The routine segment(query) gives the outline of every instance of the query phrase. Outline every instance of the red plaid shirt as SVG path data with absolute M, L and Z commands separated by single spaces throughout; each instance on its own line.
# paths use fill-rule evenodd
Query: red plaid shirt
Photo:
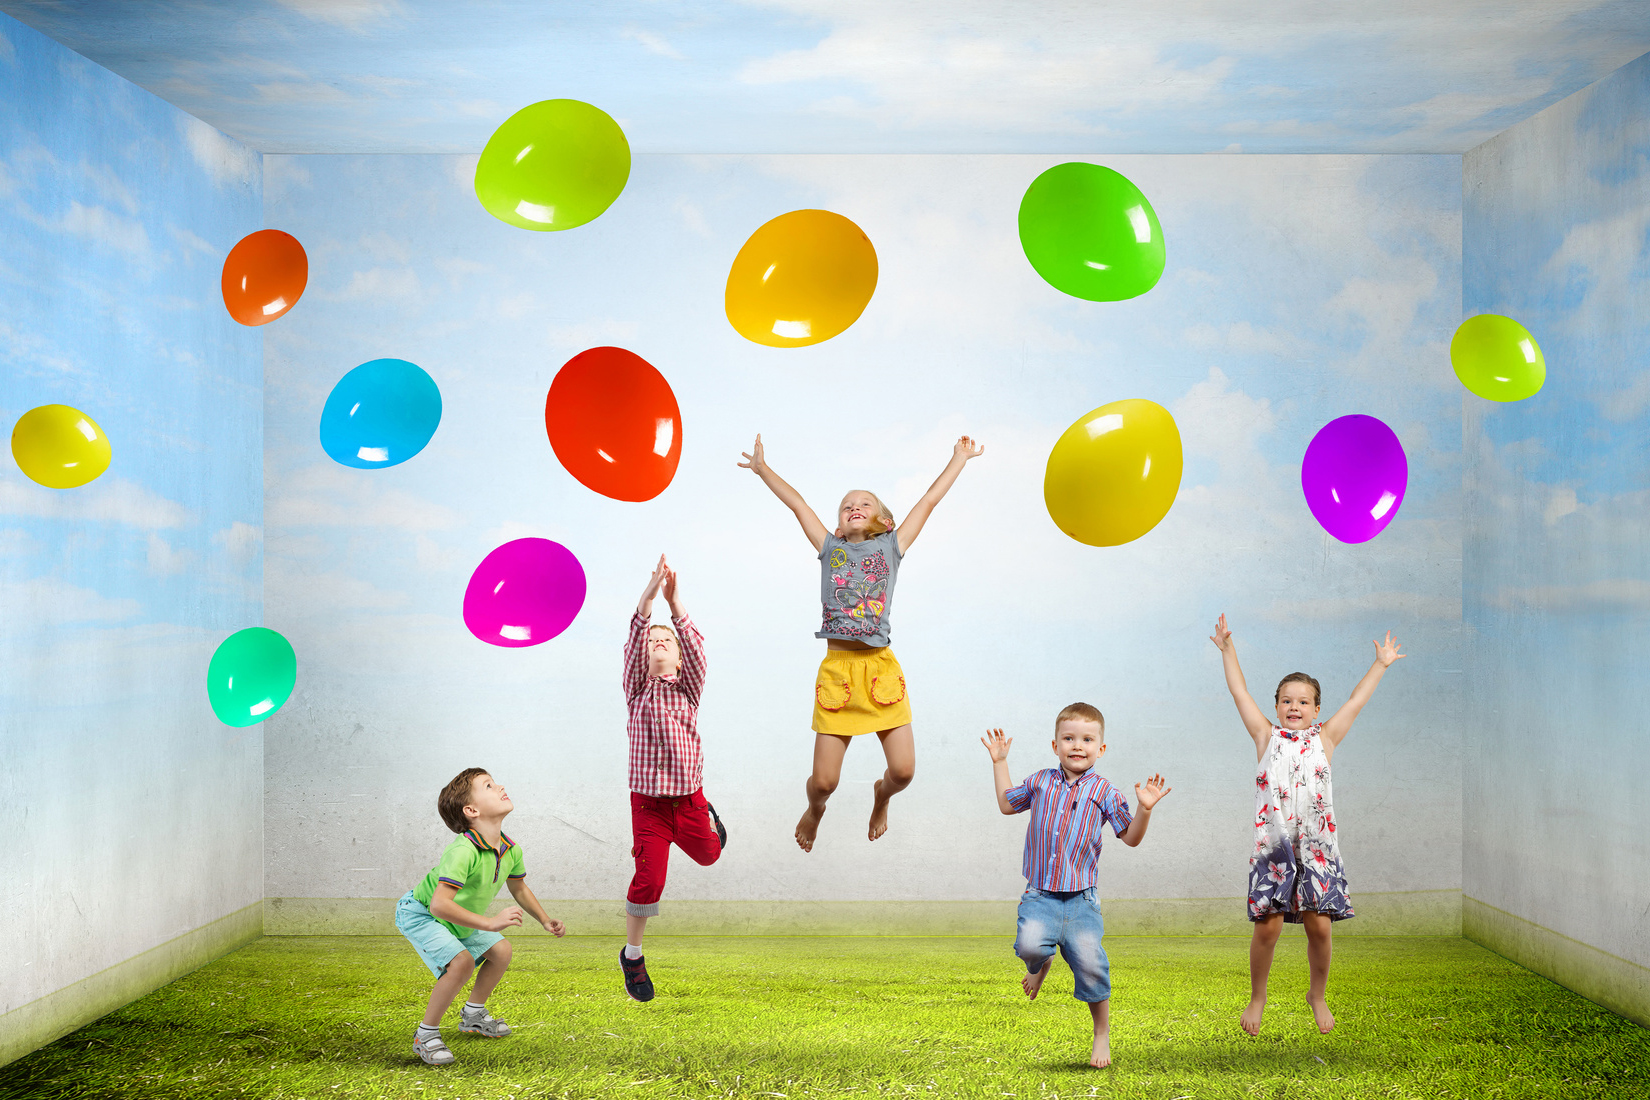
M 681 797 L 701 788 L 703 767 L 701 745 L 696 726 L 696 714 L 707 671 L 702 636 L 688 616 L 673 619 L 680 644 L 681 666 L 676 676 L 649 676 L 646 639 L 650 621 L 634 613 L 624 651 L 624 687 L 628 710 L 629 781 L 632 791 L 654 797 Z

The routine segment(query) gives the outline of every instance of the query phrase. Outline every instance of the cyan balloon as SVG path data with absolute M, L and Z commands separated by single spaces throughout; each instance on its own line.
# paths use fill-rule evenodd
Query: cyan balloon
M 355 468 L 376 469 L 396 465 L 417 455 L 430 441 L 440 421 L 442 406 L 440 391 L 433 379 L 418 366 L 400 359 L 379 359 L 366 362 L 348 372 L 334 387 L 325 404 L 320 419 L 320 440 L 327 454 L 341 464 Z

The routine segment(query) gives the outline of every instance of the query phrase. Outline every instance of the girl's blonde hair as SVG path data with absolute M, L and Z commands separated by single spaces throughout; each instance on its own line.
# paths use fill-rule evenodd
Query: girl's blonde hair
M 873 491 L 857 489 L 846 492 L 841 500 L 846 501 L 847 497 L 859 493 L 863 493 L 871 498 L 876 508 L 876 513 L 872 522 L 873 534 L 877 535 L 892 530 L 895 526 L 894 517 L 891 511 Z M 839 501 L 839 514 L 841 506 Z

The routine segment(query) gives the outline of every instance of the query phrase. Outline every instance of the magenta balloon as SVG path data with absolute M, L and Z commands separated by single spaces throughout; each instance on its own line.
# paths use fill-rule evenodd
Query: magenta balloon
M 540 538 L 521 538 L 501 545 L 488 554 L 473 572 L 465 593 L 463 611 L 466 626 L 478 639 L 493 645 L 516 648 L 540 644 L 562 633 L 579 613 L 586 595 L 586 578 L 581 565 L 572 552 L 556 542 Z
M 1311 512 L 1323 529 L 1344 543 L 1362 543 L 1380 534 L 1398 513 L 1407 485 L 1407 459 L 1397 435 L 1385 423 L 1372 416 L 1357 414 L 1338 417 L 1323 427 L 1314 437 L 1306 450 L 1301 469 L 1302 489 Z

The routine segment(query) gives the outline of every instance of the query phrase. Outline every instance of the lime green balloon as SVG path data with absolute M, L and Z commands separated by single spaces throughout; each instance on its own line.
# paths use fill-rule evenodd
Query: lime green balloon
M 1467 319 L 1456 330 L 1450 345 L 1450 356 L 1457 378 L 1474 394 L 1487 399 L 1502 402 L 1522 400 L 1540 391 L 1545 381 L 1545 360 L 1541 349 L 1527 329 L 1511 318 L 1492 314 L 1482 314 Z
M 1085 162 L 1069 162 L 1052 167 L 1037 177 L 1026 191 L 1019 209 L 1019 231 L 1022 247 L 1032 266 L 1049 284 L 1067 294 L 1092 301 L 1119 301 L 1139 296 L 1154 287 L 1163 273 L 1167 254 L 1161 226 L 1151 204 L 1130 180 L 1109 168 Z
M 499 219 L 520 228 L 541 231 L 564 230 L 587 223 L 602 214 L 621 193 L 627 181 L 631 164 L 630 146 L 622 130 L 608 114 L 587 103 L 566 98 L 537 102 L 514 113 L 492 134 L 478 161 L 475 176 L 475 191 L 484 209 Z
M 244 727 L 262 721 L 276 712 L 289 698 L 296 682 L 296 660 L 293 648 L 279 632 L 261 627 L 252 627 L 234 633 L 219 645 L 211 659 L 208 671 L 208 694 L 211 705 L 218 718 L 229 726 Z

